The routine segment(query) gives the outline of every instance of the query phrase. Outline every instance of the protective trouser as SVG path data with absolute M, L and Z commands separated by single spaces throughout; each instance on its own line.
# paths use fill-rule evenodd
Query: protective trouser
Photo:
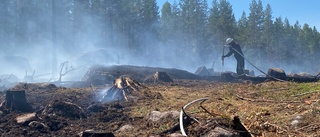
M 237 62 L 237 66 L 236 70 L 238 75 L 240 75 L 245 74 L 244 63 L 244 59 L 242 58 L 236 58 Z

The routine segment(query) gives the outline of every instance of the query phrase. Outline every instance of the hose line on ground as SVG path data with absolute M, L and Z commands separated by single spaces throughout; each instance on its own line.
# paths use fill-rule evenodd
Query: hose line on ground
M 230 47 L 240 55 L 250 64 L 259 71 L 265 75 L 276 80 L 284 82 L 288 82 L 285 80 L 283 80 L 272 76 L 264 72 L 256 66 L 246 58 L 245 58 L 243 54 L 242 54 L 231 46 L 226 46 L 229 47 Z

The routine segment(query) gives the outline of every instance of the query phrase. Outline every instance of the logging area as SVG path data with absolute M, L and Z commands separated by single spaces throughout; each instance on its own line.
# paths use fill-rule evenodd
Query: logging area
M 320 84 L 320 60 L 320 34 L 315 26 L 309 26 L 303 19 L 291 25 L 284 12 L 278 17 L 273 17 L 270 4 L 261 1 L 251 0 L 248 14 L 243 12 L 241 18 L 236 18 L 232 8 L 246 4 L 225 0 L 202 1 L 188 0 L 107 0 L 2 0 L 0 4 L 0 66 L 0 137 L 41 137 L 46 136 L 75 137 L 164 137 L 197 136 L 210 137 L 255 137 L 320 136 Z M 308 9 L 318 4 L 303 2 L 309 4 Z M 318 12 L 314 12 L 310 17 L 316 17 Z M 306 10 L 298 10 L 302 13 Z
M 192 136 L 309 136 L 319 135 L 320 121 L 320 105 L 319 101 L 320 91 L 320 86 L 318 82 L 308 82 L 278 81 L 271 78 L 255 81 L 257 77 L 237 78 L 232 78 L 233 74 L 224 74 L 220 77 L 214 76 L 202 76 L 182 70 L 174 69 L 121 65 L 119 66 L 93 66 L 87 71 L 82 80 L 66 87 L 53 82 L 49 83 L 19 83 L 13 87 L 0 93 L 0 113 L 1 117 L 0 126 L 0 135 L 5 136 L 78 136 L 84 137 L 93 136 L 181 136 L 185 135 Z M 206 69 L 202 67 L 196 73 Z

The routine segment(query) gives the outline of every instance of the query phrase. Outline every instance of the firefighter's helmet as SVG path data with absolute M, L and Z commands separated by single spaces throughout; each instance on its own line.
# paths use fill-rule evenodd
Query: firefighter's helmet
M 234 41 L 233 40 L 232 38 L 227 38 L 226 41 L 227 44 L 229 44 Z

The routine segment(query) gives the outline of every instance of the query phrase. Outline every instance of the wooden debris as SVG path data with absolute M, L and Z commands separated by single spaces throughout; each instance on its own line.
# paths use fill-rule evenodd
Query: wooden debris
M 36 119 L 36 113 L 26 113 L 28 114 L 24 114 L 20 116 L 16 117 L 16 121 L 18 124 L 22 124 L 26 122 L 31 121 Z
M 133 92 L 138 92 L 140 88 L 145 88 L 145 87 L 135 80 L 129 77 L 125 76 L 121 76 L 121 77 L 114 80 L 113 85 L 110 89 L 105 92 L 107 93 L 105 93 L 100 101 L 106 101 L 123 100 L 128 101 L 128 94 L 130 94 Z

